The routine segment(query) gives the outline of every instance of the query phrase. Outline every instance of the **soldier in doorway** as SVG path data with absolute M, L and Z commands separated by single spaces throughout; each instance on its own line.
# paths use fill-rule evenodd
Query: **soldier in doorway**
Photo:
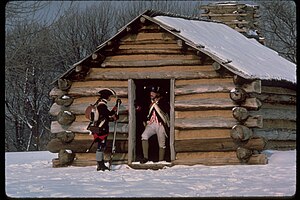
M 148 162 L 148 154 L 149 144 L 148 139 L 152 136 L 156 134 L 157 136 L 159 147 L 159 161 L 165 160 L 164 159 L 166 147 L 166 141 L 167 133 L 169 130 L 169 122 L 170 124 L 169 115 L 170 107 L 169 103 L 165 100 L 162 94 L 163 94 L 161 87 L 157 86 L 152 86 L 150 89 L 150 97 L 151 101 L 148 112 L 146 126 L 144 131 L 141 136 L 142 144 L 143 155 L 143 159 L 141 161 L 142 164 Z

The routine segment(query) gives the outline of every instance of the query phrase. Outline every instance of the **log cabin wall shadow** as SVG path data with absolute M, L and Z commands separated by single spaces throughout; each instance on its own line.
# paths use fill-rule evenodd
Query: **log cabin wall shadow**
M 97 92 L 102 88 L 108 87 L 114 89 L 123 102 L 120 109 L 120 117 L 117 129 L 116 152 L 113 164 L 131 163 L 138 160 L 140 149 L 136 130 L 140 130 L 135 123 L 135 115 L 134 100 L 139 97 L 134 93 L 141 93 L 139 84 L 146 79 L 149 84 L 153 81 L 159 81 L 164 84 L 169 84 L 170 112 L 170 158 L 172 165 L 180 164 L 191 165 L 197 164 L 214 165 L 237 164 L 267 164 L 267 156 L 261 152 L 266 149 L 288 149 L 295 148 L 296 116 L 296 96 L 295 65 L 285 60 L 266 47 L 256 43 L 221 23 L 152 11 L 145 11 L 122 28 L 117 34 L 101 45 L 90 55 L 78 62 L 58 79 L 53 82 L 54 86 L 49 95 L 56 100 L 48 113 L 58 118 L 51 123 L 51 131 L 55 137 L 48 144 L 48 151 L 59 154 L 57 159 L 53 160 L 53 167 L 69 165 L 78 166 L 96 165 L 95 158 L 96 144 L 88 154 L 86 150 L 94 138 L 85 130 L 89 122 L 84 115 L 85 108 L 97 100 Z M 270 60 L 258 59 L 254 62 L 244 55 L 259 57 L 262 52 L 272 58 L 272 70 L 268 70 Z M 111 150 L 112 132 L 108 138 L 108 146 L 104 160 L 108 160 Z M 223 49 L 234 51 L 237 55 L 228 55 L 224 60 Z M 196 35 L 189 35 L 190 28 L 198 31 Z M 69 148 L 72 152 L 72 156 L 63 156 Z M 285 73 L 281 75 L 279 69 L 285 66 Z M 62 157 L 74 158 L 67 162 Z M 111 100 L 109 107 L 114 105 L 115 99 Z M 111 122 L 109 131 L 113 132 L 113 126 Z M 217 44 L 223 47 L 214 49 Z M 242 66 L 235 61 L 242 61 Z M 258 63 L 257 67 L 252 63 Z M 247 54 L 243 53 L 247 49 Z

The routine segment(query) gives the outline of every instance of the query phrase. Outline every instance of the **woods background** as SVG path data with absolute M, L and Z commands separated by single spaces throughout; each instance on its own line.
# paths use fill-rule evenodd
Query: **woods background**
M 10 1 L 5 6 L 5 151 L 14 151 L 45 150 L 46 145 L 51 138 L 50 129 L 51 117 L 48 113 L 53 100 L 48 96 L 52 87 L 51 83 L 59 76 L 66 71 L 75 63 L 90 54 L 96 47 L 116 33 L 119 29 L 143 11 L 147 9 L 153 9 L 191 16 L 199 16 L 200 12 L 199 6 L 212 2 L 200 1 L 120 1 L 116 2 L 112 1 L 87 2 L 83 1 L 68 2 L 56 1 L 52 2 L 44 1 Z M 252 1 L 259 6 L 259 24 L 261 35 L 265 37 L 266 46 L 271 48 L 290 61 L 296 63 L 296 4 L 292 1 Z

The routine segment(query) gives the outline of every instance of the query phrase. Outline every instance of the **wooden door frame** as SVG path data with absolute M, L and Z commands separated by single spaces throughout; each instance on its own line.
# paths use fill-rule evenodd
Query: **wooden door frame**
M 134 80 L 135 79 L 128 79 L 128 119 L 129 117 L 128 126 L 128 164 L 131 164 L 134 160 L 135 162 L 136 154 L 136 119 L 135 105 L 136 93 L 136 86 Z M 170 155 L 171 161 L 175 160 L 175 150 L 174 146 L 175 132 L 175 113 L 174 109 L 175 97 L 175 79 L 169 79 L 170 81 Z

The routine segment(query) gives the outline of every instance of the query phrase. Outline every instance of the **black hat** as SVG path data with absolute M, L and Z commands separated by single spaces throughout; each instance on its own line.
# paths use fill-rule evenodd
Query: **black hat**
M 162 92 L 162 88 L 159 86 L 150 86 L 149 88 L 150 92 L 153 92 L 161 94 Z
M 107 88 L 101 90 L 97 93 L 99 93 L 101 98 L 106 99 L 108 99 L 110 95 L 116 96 L 116 92 L 114 90 Z

